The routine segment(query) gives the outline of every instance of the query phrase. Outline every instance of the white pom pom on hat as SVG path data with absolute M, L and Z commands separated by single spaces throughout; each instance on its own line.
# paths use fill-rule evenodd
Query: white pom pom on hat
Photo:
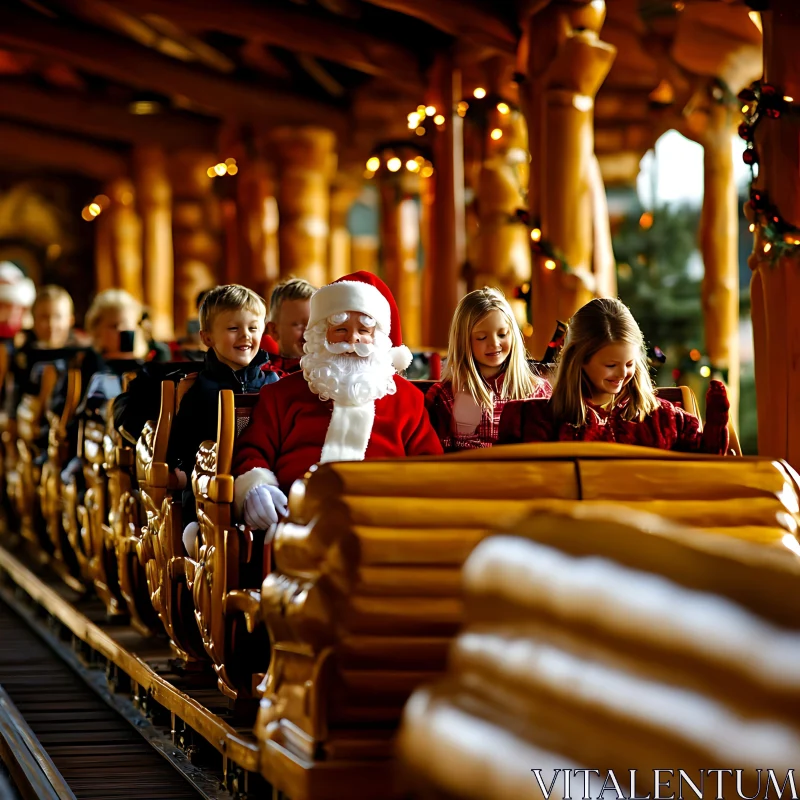
M 360 312 L 375 319 L 377 329 L 389 336 L 393 346 L 390 351 L 393 365 L 397 372 L 402 372 L 411 364 L 412 354 L 409 348 L 402 344 L 402 335 L 398 308 L 389 287 L 379 278 L 371 273 L 360 271 L 343 277 L 332 283 L 319 289 L 312 295 L 308 328 L 334 314 L 350 311 Z
M 3 260 L 0 264 L 0 301 L 26 307 L 32 306 L 36 296 L 36 290 L 33 281 L 26 277 L 20 268 L 12 262 Z

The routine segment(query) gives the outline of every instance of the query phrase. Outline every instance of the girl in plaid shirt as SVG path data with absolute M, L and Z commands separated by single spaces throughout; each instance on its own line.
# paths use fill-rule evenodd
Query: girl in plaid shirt
M 450 328 L 448 354 L 442 382 L 436 384 L 427 392 L 426 405 L 433 425 L 446 452 L 491 447 L 497 440 L 501 413 L 507 401 L 550 397 L 550 383 L 531 373 L 523 340 L 511 308 L 501 292 L 490 287 L 468 293 L 456 309 Z

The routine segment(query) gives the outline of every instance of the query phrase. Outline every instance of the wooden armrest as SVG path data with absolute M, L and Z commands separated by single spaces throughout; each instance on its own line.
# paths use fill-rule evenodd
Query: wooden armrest
M 253 633 L 262 620 L 261 613 L 261 597 L 260 592 L 253 590 L 232 590 L 226 595 L 223 606 L 224 612 L 226 616 L 236 612 L 241 613 L 244 617 L 248 632 Z

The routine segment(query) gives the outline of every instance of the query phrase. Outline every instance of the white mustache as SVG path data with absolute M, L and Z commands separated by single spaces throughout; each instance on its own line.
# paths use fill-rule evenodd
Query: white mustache
M 324 344 L 325 349 L 329 352 L 336 355 L 350 353 L 354 353 L 360 357 L 367 357 L 375 351 L 375 347 L 373 344 L 359 343 L 352 344 L 347 342 L 334 343 L 330 343 L 326 340 Z

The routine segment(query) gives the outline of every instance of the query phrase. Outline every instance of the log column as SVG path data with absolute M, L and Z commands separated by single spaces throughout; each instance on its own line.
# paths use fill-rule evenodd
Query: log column
M 433 202 L 430 206 L 430 226 L 426 237 L 430 245 L 425 261 L 425 294 L 423 306 L 426 323 L 425 328 L 430 340 L 424 343 L 428 346 L 446 349 L 448 344 L 449 328 L 454 310 L 466 287 L 462 274 L 465 258 L 463 121 L 456 111 L 457 102 L 461 99 L 461 76 L 449 55 L 439 57 L 432 70 L 430 101 L 445 118 L 443 128 L 436 133 L 434 144 Z
M 327 129 L 312 127 L 296 128 L 281 128 L 274 132 L 272 140 L 276 148 L 276 158 L 279 174 L 278 205 L 280 217 L 279 238 L 281 276 L 293 275 L 307 279 L 317 287 L 328 283 L 328 254 L 330 203 L 330 184 L 336 168 L 335 135 Z
M 172 156 L 170 160 L 170 176 L 172 181 L 174 257 L 174 315 L 175 327 L 180 335 L 184 335 L 188 319 L 196 318 L 196 298 L 199 293 L 216 285 L 220 252 L 219 230 L 215 220 L 218 216 L 215 212 L 217 203 L 212 191 L 214 180 L 234 180 L 234 177 L 210 178 L 207 173 L 209 166 L 215 164 L 214 154 L 200 151 L 183 151 Z
M 269 164 L 262 158 L 257 157 L 251 160 L 244 159 L 237 178 L 238 182 L 237 209 L 238 213 L 240 268 L 241 280 L 268 300 L 279 277 L 278 233 L 278 208 L 275 184 Z
M 759 453 L 764 456 L 787 459 L 795 468 L 800 467 L 800 315 L 797 310 L 797 299 L 800 295 L 800 247 L 784 248 L 766 236 L 762 219 L 757 219 L 754 249 L 748 262 L 753 271 L 751 289 L 757 395 Z M 755 143 L 759 157 L 759 176 L 755 187 L 764 199 L 775 208 L 782 219 L 796 227 L 800 226 L 800 115 L 796 111 L 776 119 L 764 119 L 758 126 Z M 797 57 L 797 42 L 800 35 L 800 8 L 794 0 L 771 0 L 770 11 L 762 14 L 764 30 L 764 81 L 780 94 L 794 99 L 795 108 L 800 99 L 800 61 Z
M 735 127 L 734 107 L 729 104 L 712 102 L 708 112 L 708 125 L 699 140 L 704 148 L 704 197 L 700 228 L 700 243 L 705 269 L 701 290 L 705 332 L 705 348 L 710 361 L 712 373 L 721 376 L 727 385 L 731 403 L 731 413 L 735 420 L 738 415 L 739 375 L 739 269 L 738 246 L 738 199 L 731 142 Z
M 361 180 L 348 175 L 339 174 L 334 182 L 331 192 L 330 225 L 330 253 L 329 262 L 330 266 L 329 279 L 333 281 L 346 275 L 352 271 L 353 256 L 352 252 L 353 244 L 348 225 L 348 218 L 351 207 L 362 191 Z
M 133 182 L 127 178 L 118 178 L 104 187 L 108 203 L 95 222 L 97 226 L 96 281 L 97 291 L 117 287 L 123 289 L 139 300 L 143 299 L 142 252 L 142 223 L 135 206 Z
M 421 313 L 421 275 L 419 267 L 420 227 L 420 184 L 421 180 L 418 164 L 415 172 L 409 171 L 404 165 L 396 174 L 382 169 L 380 180 L 381 214 L 381 238 L 383 259 L 384 277 L 396 300 L 401 320 L 404 343 L 413 348 L 422 344 Z
M 151 314 L 153 333 L 156 339 L 168 341 L 174 339 L 173 307 L 174 285 L 174 268 L 172 230 L 172 190 L 167 174 L 167 160 L 163 150 L 155 145 L 135 149 L 133 159 L 137 202 L 142 221 L 143 232 L 144 298 Z
M 485 153 L 478 183 L 477 198 L 479 222 L 477 256 L 470 289 L 491 286 L 501 290 L 512 305 L 518 322 L 527 336 L 527 309 L 524 301 L 513 299 L 514 288 L 531 281 L 531 255 L 529 229 L 516 215 L 517 210 L 526 209 L 526 197 L 529 172 L 529 159 L 526 122 L 522 114 L 502 102 L 490 112 L 486 133 Z
M 594 160 L 594 99 L 610 68 L 616 53 L 614 47 L 600 40 L 599 35 L 605 16 L 605 3 L 601 0 L 577 4 L 569 0 L 556 0 L 530 19 L 529 80 L 527 103 L 532 160 L 529 198 L 534 219 L 539 218 L 542 236 L 568 268 L 546 254 L 536 255 L 532 273 L 533 347 L 536 354 L 543 353 L 558 319 L 567 319 L 596 294 L 593 272 L 592 174 L 596 167 Z

